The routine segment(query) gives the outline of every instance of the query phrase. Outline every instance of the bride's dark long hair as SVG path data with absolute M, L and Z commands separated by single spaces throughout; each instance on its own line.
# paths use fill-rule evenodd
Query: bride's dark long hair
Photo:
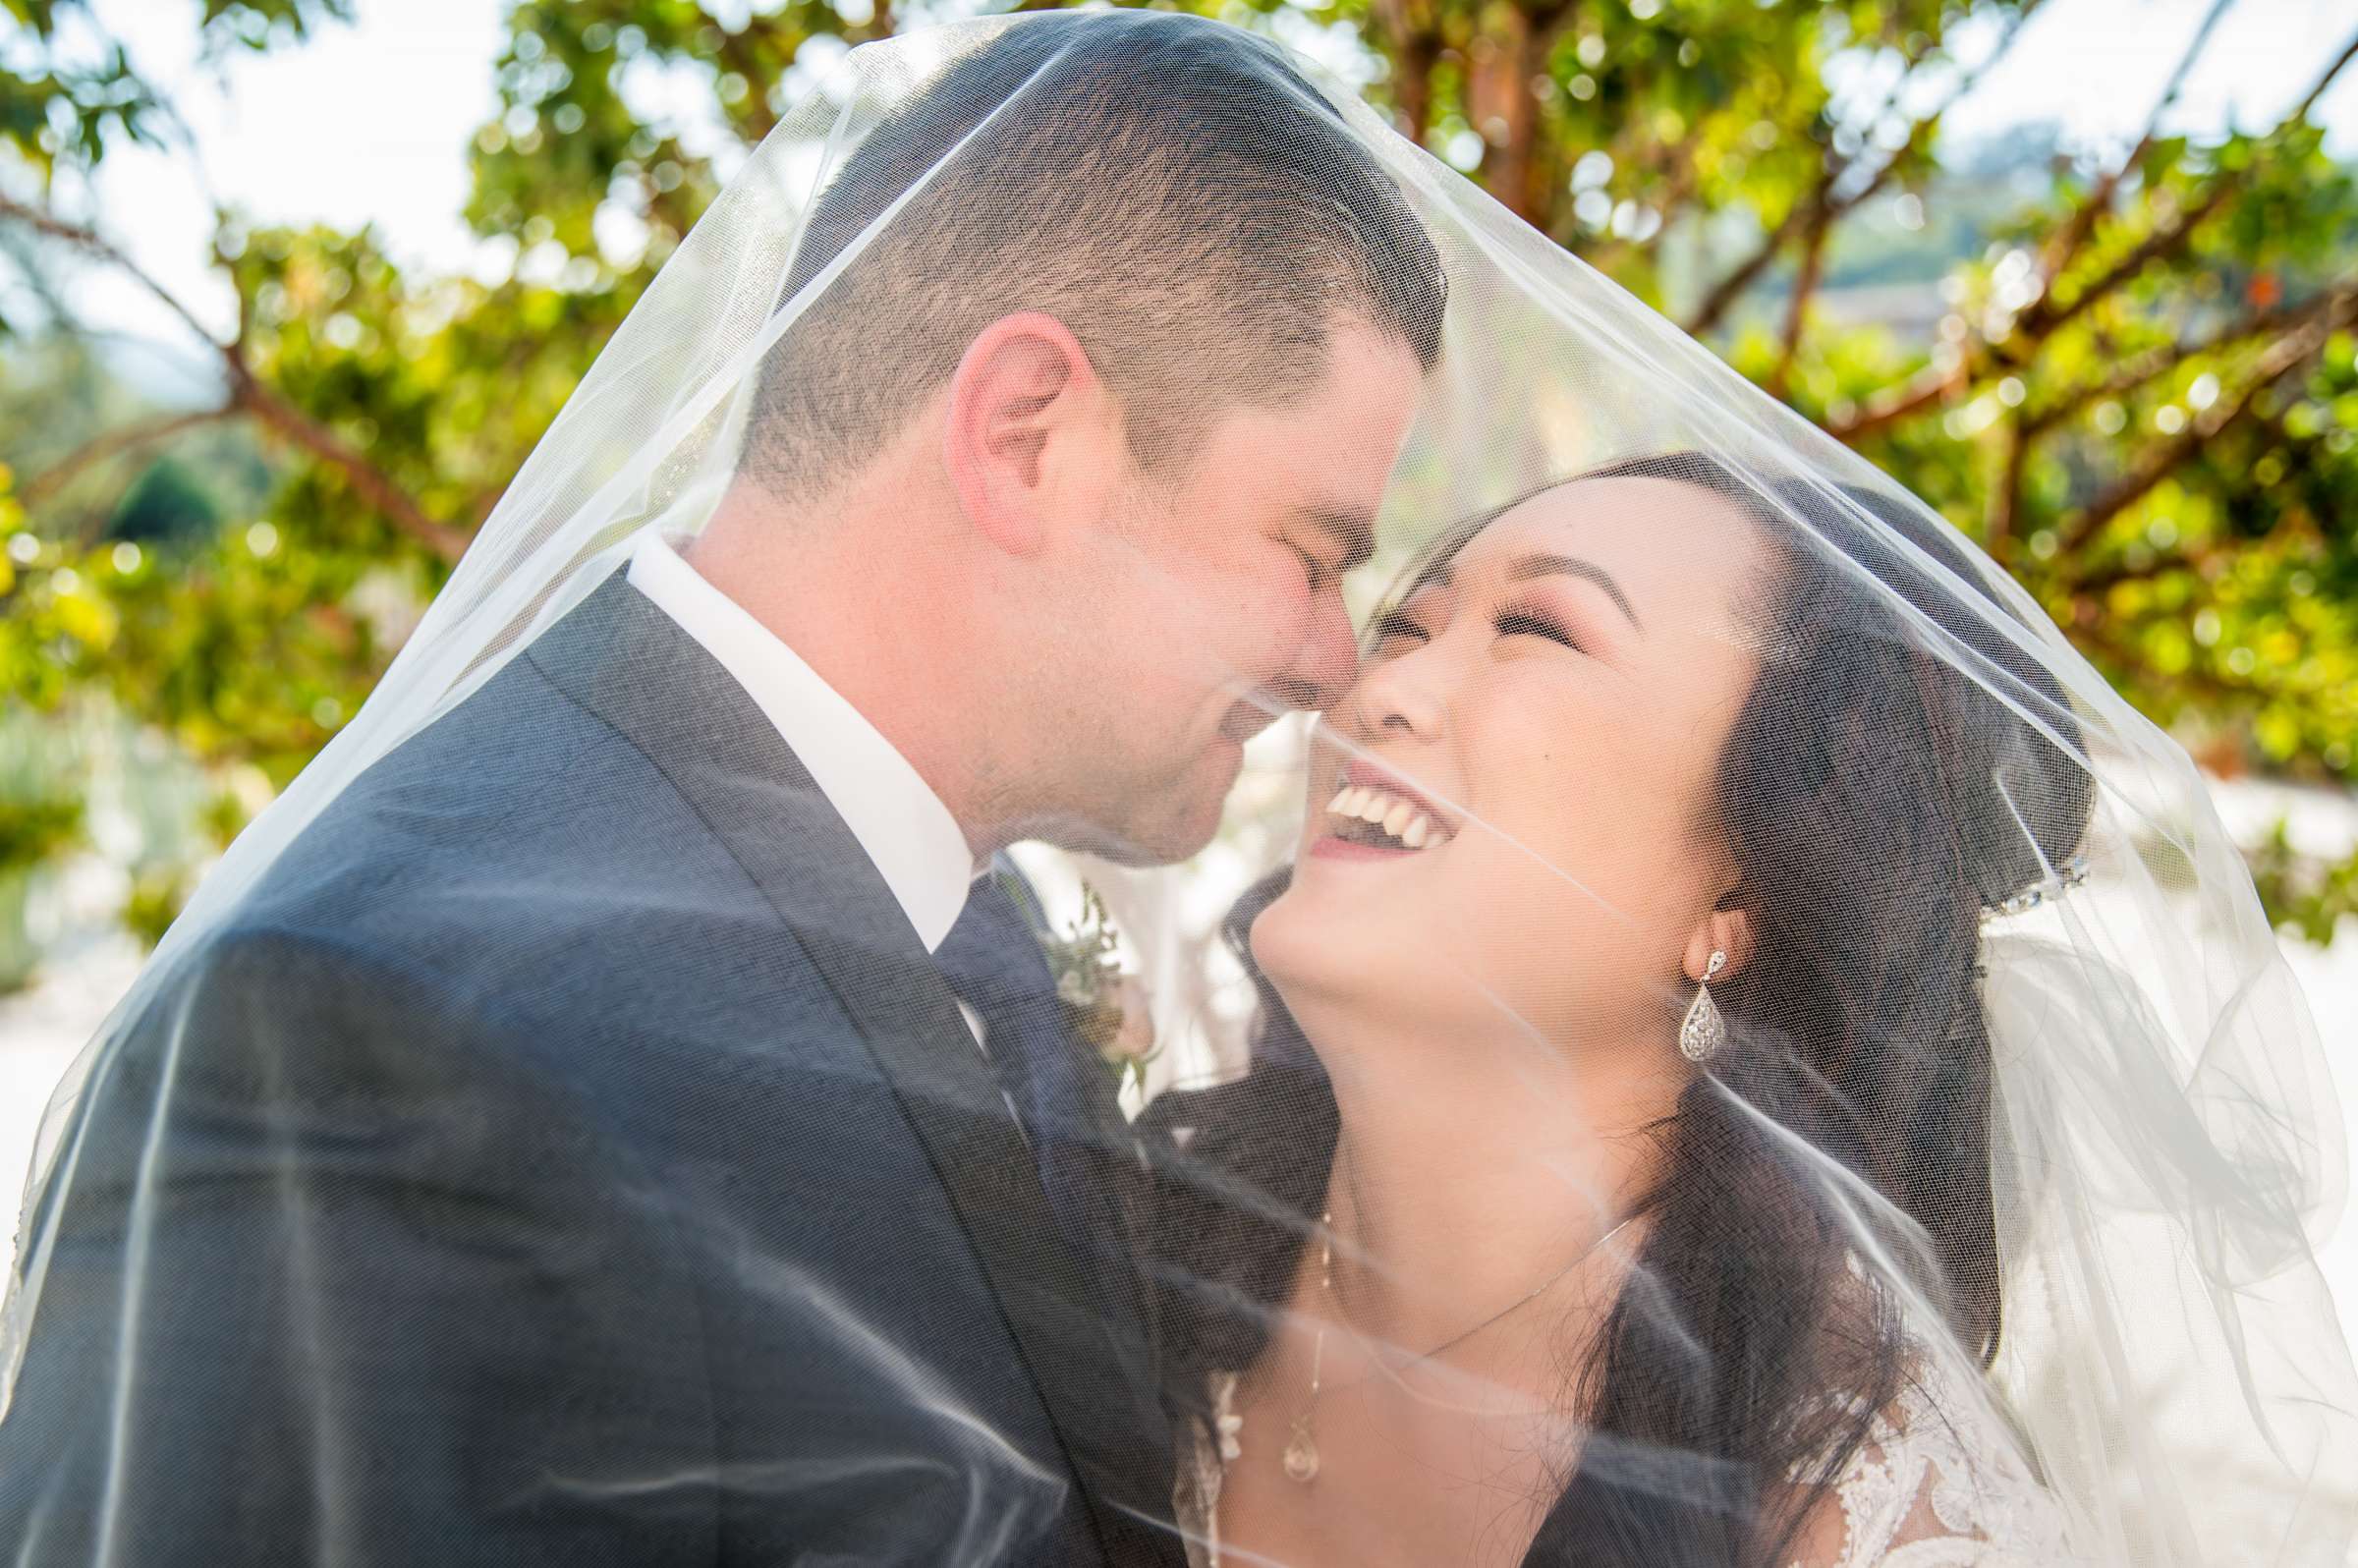
M 1786 516 L 1708 457 L 1680 452 L 1625 462 L 1583 477 L 1647 476 L 1700 486 L 1751 515 L 1770 548 L 1772 583 L 1754 602 L 1761 669 L 1721 756 L 1714 800 L 1758 939 L 1749 964 L 1716 993 L 1731 1040 L 1656 1128 L 1659 1177 L 1638 1205 L 1649 1225 L 1630 1279 L 1592 1343 L 1573 1347 L 1569 1412 L 1589 1433 L 1526 1561 L 1591 1568 L 1776 1568 L 1814 1492 L 1848 1465 L 1905 1382 L 1913 1358 L 1895 1304 L 1858 1286 L 1848 1267 L 1859 1217 L 1835 1213 L 1824 1161 L 1833 1161 L 1877 1193 L 1899 1222 L 1884 1240 L 1971 1357 L 1993 1357 L 2002 1317 L 1990 1150 L 1991 1049 L 1976 980 L 1983 911 L 2041 879 L 2075 851 L 2093 804 L 2065 700 L 2040 663 L 1943 590 L 1908 590 L 1929 576 L 1895 538 L 1978 586 L 1956 545 L 1906 510 L 1863 490 L 1847 493 L 1880 527 L 1799 484 L 1775 496 Z M 1254 887 L 1226 919 L 1228 938 L 1262 994 L 1252 1075 L 1230 1086 L 1158 1099 L 1149 1121 L 1192 1130 L 1158 1208 L 1155 1275 L 1165 1296 L 1173 1404 L 1199 1420 L 1206 1372 L 1250 1365 L 1289 1288 L 1334 1155 L 1338 1113 L 1321 1070 L 1244 940 L 1255 918 L 1285 889 L 1283 872 Z M 1986 660 L 1987 686 L 1926 646 L 1902 602 Z M 1460 545 L 1504 507 L 1450 532 L 1439 554 Z M 2038 710 L 2054 739 L 2020 716 Z

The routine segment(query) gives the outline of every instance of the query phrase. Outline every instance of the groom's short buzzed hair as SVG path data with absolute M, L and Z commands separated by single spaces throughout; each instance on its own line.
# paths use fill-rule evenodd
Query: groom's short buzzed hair
M 1039 309 L 1065 323 L 1123 405 L 1130 448 L 1148 469 L 1183 456 L 1214 416 L 1239 402 L 1273 408 L 1307 392 L 1323 376 L 1333 322 L 1350 317 L 1400 339 L 1428 369 L 1437 359 L 1446 289 L 1436 250 L 1389 176 L 1333 108 L 1270 45 L 1236 29 L 1191 17 L 1133 12 L 1044 16 L 1017 24 L 950 67 L 862 140 L 814 203 L 782 297 L 791 298 L 906 196 L 907 201 L 806 308 L 761 368 L 740 469 L 783 499 L 812 497 L 869 459 L 951 373 L 976 334 L 1009 312 Z

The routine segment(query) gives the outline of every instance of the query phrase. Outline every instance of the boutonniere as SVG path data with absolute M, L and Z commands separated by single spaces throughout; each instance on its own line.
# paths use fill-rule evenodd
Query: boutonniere
M 1071 1034 L 1101 1060 L 1120 1082 L 1136 1082 L 1143 1090 L 1146 1066 L 1156 1053 L 1152 1023 L 1143 982 L 1123 970 L 1117 955 L 1120 939 L 1104 902 L 1095 888 L 1083 882 L 1081 915 L 1061 932 L 1046 927 L 1044 919 L 1035 924 Z

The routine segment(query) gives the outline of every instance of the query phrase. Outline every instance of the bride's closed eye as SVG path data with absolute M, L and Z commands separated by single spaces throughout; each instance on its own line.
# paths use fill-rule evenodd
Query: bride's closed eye
M 1401 611 L 1396 610 L 1382 615 L 1376 621 L 1374 629 L 1374 647 L 1379 651 L 1398 639 L 1409 639 L 1420 644 L 1431 642 L 1432 634 L 1413 618 Z
M 1577 637 L 1559 620 L 1537 607 L 1516 604 L 1500 607 L 1491 618 L 1494 629 L 1500 637 L 1537 636 L 1576 651 L 1587 651 Z M 1381 652 L 1403 640 L 1419 646 L 1432 642 L 1432 633 L 1404 611 L 1393 611 L 1378 617 L 1374 626 L 1374 651 Z
M 1577 638 L 1556 619 L 1534 607 L 1522 605 L 1508 605 L 1500 608 L 1493 616 L 1493 627 L 1501 637 L 1537 636 L 1556 643 L 1575 651 L 1586 651 Z

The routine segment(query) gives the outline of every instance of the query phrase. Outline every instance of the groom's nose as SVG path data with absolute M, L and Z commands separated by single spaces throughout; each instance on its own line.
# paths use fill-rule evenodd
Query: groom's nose
M 1314 606 L 1312 620 L 1304 640 L 1288 668 L 1270 686 L 1286 706 L 1302 709 L 1324 709 L 1340 698 L 1357 676 L 1359 653 L 1356 634 L 1339 591 L 1319 596 Z

